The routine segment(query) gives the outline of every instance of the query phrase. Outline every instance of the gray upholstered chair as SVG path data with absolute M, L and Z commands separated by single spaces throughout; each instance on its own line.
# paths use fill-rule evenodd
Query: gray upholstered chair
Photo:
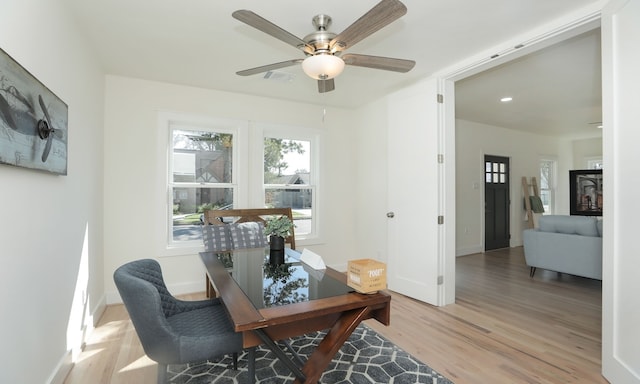
M 147 356 L 158 363 L 158 383 L 167 383 L 167 365 L 197 362 L 213 359 L 228 354 L 234 354 L 234 369 L 237 369 L 237 354 L 243 350 L 241 334 L 235 332 L 224 307 L 218 299 L 211 299 L 195 301 L 183 301 L 172 296 L 165 285 L 159 263 L 149 258 L 128 263 L 118 268 L 114 273 L 114 280 Z M 252 350 L 249 355 L 249 373 L 254 372 Z

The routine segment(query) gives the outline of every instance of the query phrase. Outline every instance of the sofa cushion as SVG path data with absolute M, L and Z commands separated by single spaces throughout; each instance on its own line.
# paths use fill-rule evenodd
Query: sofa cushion
M 577 216 L 551 215 L 546 215 L 539 218 L 539 230 L 545 232 L 550 232 L 597 237 L 599 234 L 596 223 L 597 220 L 593 217 Z

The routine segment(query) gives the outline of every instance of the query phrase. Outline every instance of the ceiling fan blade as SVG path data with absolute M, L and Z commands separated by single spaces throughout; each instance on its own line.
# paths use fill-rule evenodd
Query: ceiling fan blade
M 318 89 L 319 93 L 324 93 L 332 91 L 335 89 L 335 83 L 333 77 L 332 79 L 324 80 L 318 80 Z
M 303 59 L 294 59 L 286 61 L 262 66 L 244 70 L 236 72 L 237 75 L 243 76 L 247 76 L 265 72 L 294 65 L 303 61 Z
M 342 56 L 343 61 L 348 65 L 372 68 L 405 73 L 411 70 L 415 65 L 415 61 L 402 59 L 366 55 L 356 54 L 346 54 Z
M 247 10 L 238 10 L 232 13 L 232 16 L 238 20 L 278 39 L 294 47 L 309 53 L 313 53 L 313 48 L 307 45 L 305 41 L 251 11 Z
M 406 6 L 398 0 L 382 0 L 375 6 L 357 20 L 334 38 L 330 43 L 330 47 L 333 52 L 342 51 L 353 46 L 358 42 L 386 26 L 406 14 L 407 10 Z

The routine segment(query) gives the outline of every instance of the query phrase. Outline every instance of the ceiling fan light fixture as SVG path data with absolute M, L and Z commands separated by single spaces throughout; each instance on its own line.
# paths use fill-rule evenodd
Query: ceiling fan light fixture
M 329 54 L 318 54 L 316 55 L 307 57 L 302 63 L 303 71 L 310 77 L 317 80 L 326 80 L 334 78 L 342 73 L 345 65 L 344 61 L 339 57 Z

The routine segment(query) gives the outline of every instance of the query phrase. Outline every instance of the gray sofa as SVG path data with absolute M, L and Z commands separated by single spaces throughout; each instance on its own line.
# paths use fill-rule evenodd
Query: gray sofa
M 540 216 L 538 228 L 525 230 L 523 234 L 524 252 L 527 265 L 531 267 L 529 276 L 533 277 L 537 268 L 541 268 L 564 273 L 595 279 L 602 280 L 602 221 L 593 217 L 553 215 Z

